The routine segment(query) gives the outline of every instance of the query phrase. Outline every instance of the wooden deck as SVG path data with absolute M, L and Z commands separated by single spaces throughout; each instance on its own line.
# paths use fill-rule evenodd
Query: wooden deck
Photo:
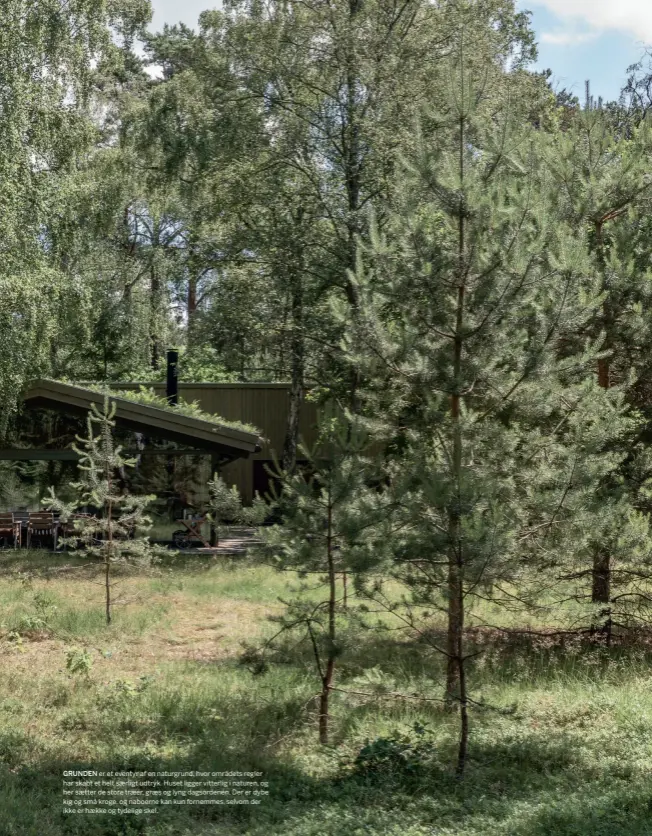
M 212 555 L 216 556 L 235 555 L 243 556 L 247 553 L 248 549 L 260 542 L 253 529 L 241 529 L 233 532 L 230 532 L 228 536 L 221 539 L 217 546 L 208 548 L 200 546 L 182 549 L 177 549 L 179 554 L 188 555 Z M 161 545 L 168 545 L 172 549 L 173 545 L 170 541 L 154 540 L 151 541 Z

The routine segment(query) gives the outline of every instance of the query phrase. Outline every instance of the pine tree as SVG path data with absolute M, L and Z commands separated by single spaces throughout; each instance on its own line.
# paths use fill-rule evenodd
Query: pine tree
M 113 604 L 112 591 L 118 581 L 113 579 L 115 567 L 149 569 L 162 551 L 151 545 L 147 536 L 152 524 L 145 511 L 156 496 L 131 496 L 121 485 L 121 475 L 126 467 L 133 467 L 136 461 L 123 458 L 120 446 L 115 445 L 113 438 L 115 407 L 106 394 L 102 412 L 94 403 L 87 417 L 87 438 L 76 437 L 81 447 L 72 445 L 79 456 L 80 481 L 71 486 L 77 493 L 77 499 L 71 503 L 60 502 L 51 487 L 49 497 L 42 501 L 51 509 L 60 512 L 62 523 L 74 519 L 74 534 L 60 541 L 64 544 L 71 544 L 74 550 L 80 549 L 85 557 L 103 563 L 106 624 L 111 624 Z M 72 515 L 89 506 L 99 508 L 99 516 Z
M 451 46 L 449 106 L 426 113 L 415 131 L 418 153 L 406 160 L 402 194 L 385 235 L 376 234 L 357 266 L 356 279 L 363 313 L 352 323 L 347 345 L 372 385 L 366 397 L 366 411 L 386 445 L 400 535 L 394 538 L 394 576 L 411 590 L 410 598 L 397 603 L 372 591 L 400 620 L 446 658 L 446 699 L 461 710 L 457 772 L 462 776 L 466 761 L 469 729 L 465 629 L 474 601 L 488 599 L 506 605 L 526 596 L 527 569 L 535 557 L 539 566 L 565 546 L 585 553 L 596 509 L 594 491 L 600 481 L 623 457 L 606 446 L 630 429 L 621 391 L 601 389 L 588 373 L 598 356 L 599 342 L 586 339 L 577 351 L 562 351 L 567 336 L 576 334 L 600 307 L 599 283 L 592 274 L 586 239 L 559 219 L 550 175 L 542 163 L 539 133 L 519 119 L 512 77 L 499 69 L 489 44 L 467 46 L 463 19 Z M 447 633 L 440 644 L 427 629 L 430 617 L 444 613 Z M 379 432 L 377 416 L 387 417 Z
M 619 136 L 611 114 L 592 104 L 587 82 L 587 100 L 585 108 L 577 115 L 570 130 L 552 138 L 547 154 L 558 192 L 560 214 L 576 230 L 587 233 L 593 272 L 598 279 L 603 302 L 594 315 L 576 335 L 577 339 L 604 334 L 603 351 L 597 361 L 597 380 L 605 391 L 618 383 L 631 406 L 644 407 L 636 393 L 641 377 L 650 378 L 646 347 L 652 348 L 650 329 L 642 313 L 652 301 L 650 293 L 649 268 L 636 258 L 637 217 L 649 202 L 652 180 L 648 172 L 648 161 L 652 145 L 652 134 L 647 120 L 629 128 L 626 139 Z M 641 432 L 646 425 L 642 417 L 631 421 L 630 432 L 621 438 L 619 448 L 623 454 L 622 463 L 601 482 L 598 494 L 602 512 L 594 537 L 591 577 L 591 595 L 593 603 L 600 604 L 608 634 L 613 619 L 612 602 L 615 584 L 629 583 L 627 568 L 619 559 L 622 555 L 631 568 L 643 569 L 640 549 L 635 549 L 637 568 L 616 544 L 623 534 L 623 521 L 634 517 L 644 483 L 652 474 L 652 463 L 641 444 Z M 644 555 L 652 551 L 651 543 L 640 543 Z
M 307 463 L 305 472 L 276 470 L 276 505 L 284 522 L 261 531 L 262 544 L 258 553 L 280 571 L 295 571 L 302 580 L 292 599 L 284 601 L 287 609 L 283 615 L 273 619 L 281 628 L 265 649 L 271 649 L 276 639 L 290 630 L 303 630 L 311 648 L 320 685 L 318 720 L 319 742 L 325 744 L 329 742 L 330 716 L 330 697 L 334 686 L 337 662 L 344 649 L 343 625 L 348 609 L 347 576 L 352 572 L 357 582 L 381 561 L 387 518 L 381 495 L 368 485 L 371 461 L 365 454 L 368 440 L 367 433 L 329 407 L 321 417 L 319 438 L 313 449 L 301 447 L 302 457 Z M 323 594 L 316 601 L 315 590 L 322 590 Z

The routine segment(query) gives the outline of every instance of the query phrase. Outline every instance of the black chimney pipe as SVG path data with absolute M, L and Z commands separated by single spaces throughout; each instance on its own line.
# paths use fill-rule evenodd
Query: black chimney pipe
M 173 405 L 178 405 L 178 351 L 174 349 L 167 350 L 167 370 L 166 393 L 168 404 Z

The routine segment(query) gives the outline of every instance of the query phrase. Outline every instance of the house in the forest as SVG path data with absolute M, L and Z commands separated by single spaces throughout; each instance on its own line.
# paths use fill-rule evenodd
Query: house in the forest
M 237 486 L 246 504 L 257 492 L 264 496 L 269 487 L 269 476 L 265 465 L 272 465 L 274 453 L 280 457 L 286 432 L 290 383 L 178 383 L 174 380 L 172 392 L 166 383 L 113 382 L 108 385 L 116 405 L 116 428 L 125 451 L 139 460 L 133 477 L 146 491 L 176 496 L 177 506 L 201 507 L 207 499 L 206 482 L 218 470 L 227 482 Z M 83 420 L 92 403 L 101 406 L 104 396 L 100 386 L 38 379 L 30 383 L 24 395 L 24 408 L 15 444 L 0 450 L 0 460 L 53 462 L 71 468 L 77 457 L 71 447 L 76 434 L 84 433 Z M 317 416 L 315 405 L 306 401 L 302 411 L 300 434 L 309 444 L 314 439 Z M 160 403 L 144 394 L 145 389 L 159 396 Z M 200 410 L 187 409 L 187 404 L 195 404 Z M 180 401 L 178 406 L 167 406 L 167 402 Z

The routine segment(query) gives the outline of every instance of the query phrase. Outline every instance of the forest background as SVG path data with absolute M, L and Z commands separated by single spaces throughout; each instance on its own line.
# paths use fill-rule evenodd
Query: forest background
M 581 636 L 608 646 L 650 626 L 652 460 L 648 451 L 652 417 L 651 240 L 650 233 L 652 72 L 643 56 L 616 103 L 551 90 L 550 73 L 530 71 L 537 51 L 528 16 L 507 0 L 359 0 L 285 3 L 233 2 L 201 15 L 198 32 L 179 25 L 152 35 L 148 0 L 52 0 L 39 4 L 7 0 L 0 39 L 0 201 L 4 223 L 0 241 L 0 424 L 7 437 L 20 425 L 20 393 L 30 377 L 101 381 L 162 380 L 166 346 L 179 345 L 183 379 L 197 381 L 290 381 L 290 410 L 282 458 L 287 502 L 284 546 L 272 535 L 264 548 L 284 568 L 325 572 L 329 597 L 318 618 L 305 602 L 293 605 L 283 626 L 304 626 L 313 641 L 321 690 L 319 739 L 328 742 L 329 705 L 339 654 L 340 575 L 352 577 L 364 619 L 393 617 L 445 662 L 444 703 L 460 720 L 455 770 L 461 777 L 467 768 L 470 709 L 467 673 L 488 630 L 503 630 L 511 617 L 538 619 L 552 636 Z M 295 471 L 301 406 L 307 391 L 322 405 L 339 405 L 323 419 L 315 495 Z

